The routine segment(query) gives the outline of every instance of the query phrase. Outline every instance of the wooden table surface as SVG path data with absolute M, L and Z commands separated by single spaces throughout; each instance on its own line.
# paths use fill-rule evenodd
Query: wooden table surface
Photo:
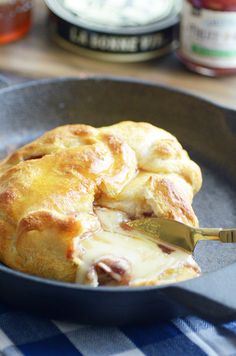
M 34 0 L 34 22 L 31 32 L 23 39 L 17 42 L 0 47 L 0 73 L 10 75 L 10 74 L 34 78 L 41 78 L 61 76 L 78 76 L 85 73 L 127 76 L 149 80 L 176 88 L 180 88 L 199 95 L 206 98 L 212 99 L 218 103 L 236 108 L 236 76 L 224 78 L 207 78 L 187 71 L 179 62 L 174 55 L 170 55 L 164 58 L 154 60 L 150 62 L 127 64 L 105 62 L 83 57 L 60 48 L 49 39 L 47 28 L 47 10 L 42 0 Z

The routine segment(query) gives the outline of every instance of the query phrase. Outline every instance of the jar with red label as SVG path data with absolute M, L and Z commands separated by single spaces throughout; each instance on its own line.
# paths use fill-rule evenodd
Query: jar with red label
M 236 73 L 236 0 L 184 0 L 180 34 L 180 48 L 178 55 L 181 60 L 189 69 L 202 74 L 212 76 L 218 76 Z

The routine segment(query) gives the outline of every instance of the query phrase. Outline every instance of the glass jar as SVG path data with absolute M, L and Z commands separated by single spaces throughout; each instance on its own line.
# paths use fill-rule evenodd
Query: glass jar
M 178 57 L 189 69 L 202 74 L 210 76 L 218 76 L 236 73 L 236 0 L 184 0 L 182 18 L 180 32 L 180 49 L 178 53 Z
M 0 0 L 0 44 L 5 44 L 9 42 L 14 41 L 18 39 L 27 33 L 31 26 L 31 12 L 32 4 L 31 0 Z
M 60 45 L 77 53 L 99 59 L 111 61 L 125 62 L 142 61 L 162 56 L 176 49 L 178 45 L 177 39 L 179 27 L 180 13 L 182 6 L 182 0 L 90 0 L 45 0 L 46 3 L 50 10 L 50 28 L 53 39 Z

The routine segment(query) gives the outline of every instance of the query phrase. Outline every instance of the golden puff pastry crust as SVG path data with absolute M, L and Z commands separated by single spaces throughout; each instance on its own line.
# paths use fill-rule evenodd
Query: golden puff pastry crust
M 194 194 L 200 189 L 202 180 L 199 167 L 192 161 L 174 136 L 150 124 L 127 121 L 108 127 L 96 128 L 86 125 L 69 125 L 60 127 L 48 132 L 33 142 L 17 150 L 0 163 L 0 261 L 12 268 L 31 274 L 64 281 L 85 283 L 93 285 L 106 284 L 150 285 L 164 283 L 165 280 L 180 280 L 199 275 L 199 268 L 189 255 L 184 252 L 177 255 L 173 258 L 160 256 L 163 251 L 157 244 L 145 241 L 145 237 L 136 236 L 125 228 L 124 222 L 131 218 L 153 215 L 169 219 L 174 219 L 197 227 L 198 222 L 191 205 Z M 137 238 L 143 248 L 150 259 L 159 256 L 162 265 L 149 271 L 149 267 L 145 267 L 146 272 L 134 270 L 134 266 L 142 263 L 141 248 L 136 249 Z M 115 221 L 113 225 L 104 224 L 108 216 Z M 128 248 L 137 252 L 131 256 L 125 252 Z M 113 226 L 117 226 L 117 231 L 113 231 Z

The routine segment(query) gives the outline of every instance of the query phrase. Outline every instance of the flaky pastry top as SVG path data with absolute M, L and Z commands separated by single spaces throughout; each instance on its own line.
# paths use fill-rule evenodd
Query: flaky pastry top
M 131 218 L 146 216 L 156 216 L 175 220 L 196 226 L 198 222 L 191 205 L 194 194 L 200 189 L 202 181 L 200 168 L 189 157 L 187 153 L 173 135 L 148 123 L 125 121 L 112 126 L 97 128 L 86 125 L 68 125 L 60 127 L 46 133 L 41 137 L 14 152 L 0 163 L 0 260 L 11 267 L 31 274 L 68 281 L 74 281 L 78 269 L 80 254 L 79 241 L 100 228 L 100 222 L 94 208 L 99 207 L 125 212 Z

